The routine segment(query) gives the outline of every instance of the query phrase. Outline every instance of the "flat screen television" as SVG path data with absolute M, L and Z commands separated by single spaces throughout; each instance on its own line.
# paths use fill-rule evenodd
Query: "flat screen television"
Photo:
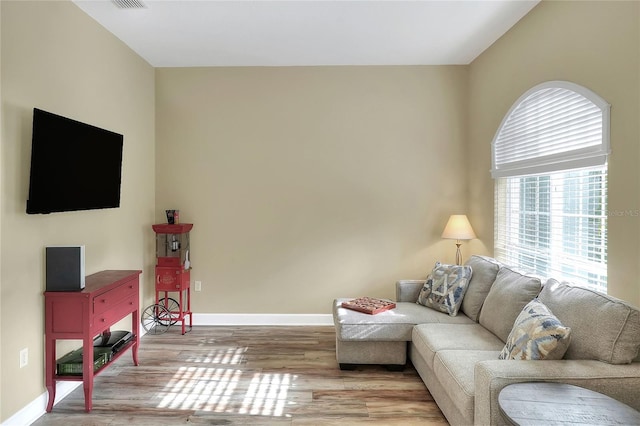
M 29 191 L 26 207 L 27 214 L 44 214 L 56 212 L 111 208 L 120 207 L 121 174 L 123 143 L 123 135 L 35 108 L 33 114 L 33 129 Z

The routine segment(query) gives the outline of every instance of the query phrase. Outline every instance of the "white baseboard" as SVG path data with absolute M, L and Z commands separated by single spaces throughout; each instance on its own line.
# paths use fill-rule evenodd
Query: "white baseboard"
M 48 400 L 48 392 L 45 392 L 30 403 L 4 422 L 3 421 L 2 426 L 19 426 L 30 425 L 46 413 L 46 407 Z M 72 392 L 76 388 L 82 385 L 82 382 L 68 381 L 62 381 L 60 382 L 56 382 L 56 396 L 54 406 Z
M 284 326 L 333 326 L 332 314 L 203 314 L 193 313 L 193 326 L 206 325 L 210 326 L 223 325 Z M 19 426 L 30 425 L 45 413 L 49 394 L 45 392 L 4 422 L 0 426 Z M 83 382 L 56 382 L 56 395 L 54 406 Z M 145 334 L 144 328 L 140 327 L 141 336 Z
M 203 325 L 215 326 L 216 325 L 228 325 L 281 326 L 329 326 L 333 325 L 332 314 L 201 314 L 193 313 L 193 322 L 194 326 Z

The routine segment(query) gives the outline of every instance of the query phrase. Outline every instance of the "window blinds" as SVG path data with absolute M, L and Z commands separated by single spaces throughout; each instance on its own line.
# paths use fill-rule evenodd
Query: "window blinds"
M 495 179 L 495 257 L 503 262 L 537 274 L 544 278 L 552 277 L 607 293 L 607 157 L 609 153 L 609 105 L 601 98 L 586 88 L 567 82 L 549 82 L 535 87 L 523 95 L 504 118 L 493 142 L 493 163 L 492 174 Z
M 609 105 L 587 89 L 567 82 L 550 82 L 535 87 L 523 95 L 505 117 L 493 142 L 493 161 L 492 174 L 493 178 L 550 172 L 574 168 L 587 167 L 605 164 L 609 153 Z
M 607 166 L 586 169 L 556 172 L 549 174 L 497 179 L 495 187 L 495 257 L 506 264 L 513 265 L 546 278 L 553 277 L 559 280 L 565 280 L 606 293 L 607 285 Z

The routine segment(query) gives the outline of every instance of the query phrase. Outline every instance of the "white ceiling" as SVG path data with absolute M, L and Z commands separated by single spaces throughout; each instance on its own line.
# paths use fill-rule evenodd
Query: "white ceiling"
M 468 64 L 506 32 L 535 6 L 540 0 L 441 0 L 405 1 L 337 0 L 311 1 L 237 0 L 233 1 L 141 0 L 146 7 L 139 9 L 121 9 L 109 0 L 74 0 L 78 6 L 155 67 L 230 66 L 306 66 L 329 65 L 423 65 Z

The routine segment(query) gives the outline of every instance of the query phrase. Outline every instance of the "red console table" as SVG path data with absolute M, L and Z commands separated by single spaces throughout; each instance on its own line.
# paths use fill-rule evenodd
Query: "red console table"
M 139 328 L 139 276 L 142 271 L 136 270 L 107 270 L 90 275 L 85 278 L 85 287 L 82 291 L 62 292 L 45 291 L 45 371 L 48 396 L 47 412 L 51 412 L 55 401 L 56 381 L 83 381 L 86 413 L 92 410 L 92 394 L 94 377 L 130 348 L 132 352 L 134 365 L 138 366 Z M 131 315 L 131 330 L 135 337 L 118 352 L 114 354 L 110 362 L 94 371 L 94 356 L 93 341 L 96 336 L 110 331 L 110 327 L 128 315 Z M 83 376 L 58 375 L 56 371 L 56 343 L 57 339 L 81 339 L 83 343 Z

